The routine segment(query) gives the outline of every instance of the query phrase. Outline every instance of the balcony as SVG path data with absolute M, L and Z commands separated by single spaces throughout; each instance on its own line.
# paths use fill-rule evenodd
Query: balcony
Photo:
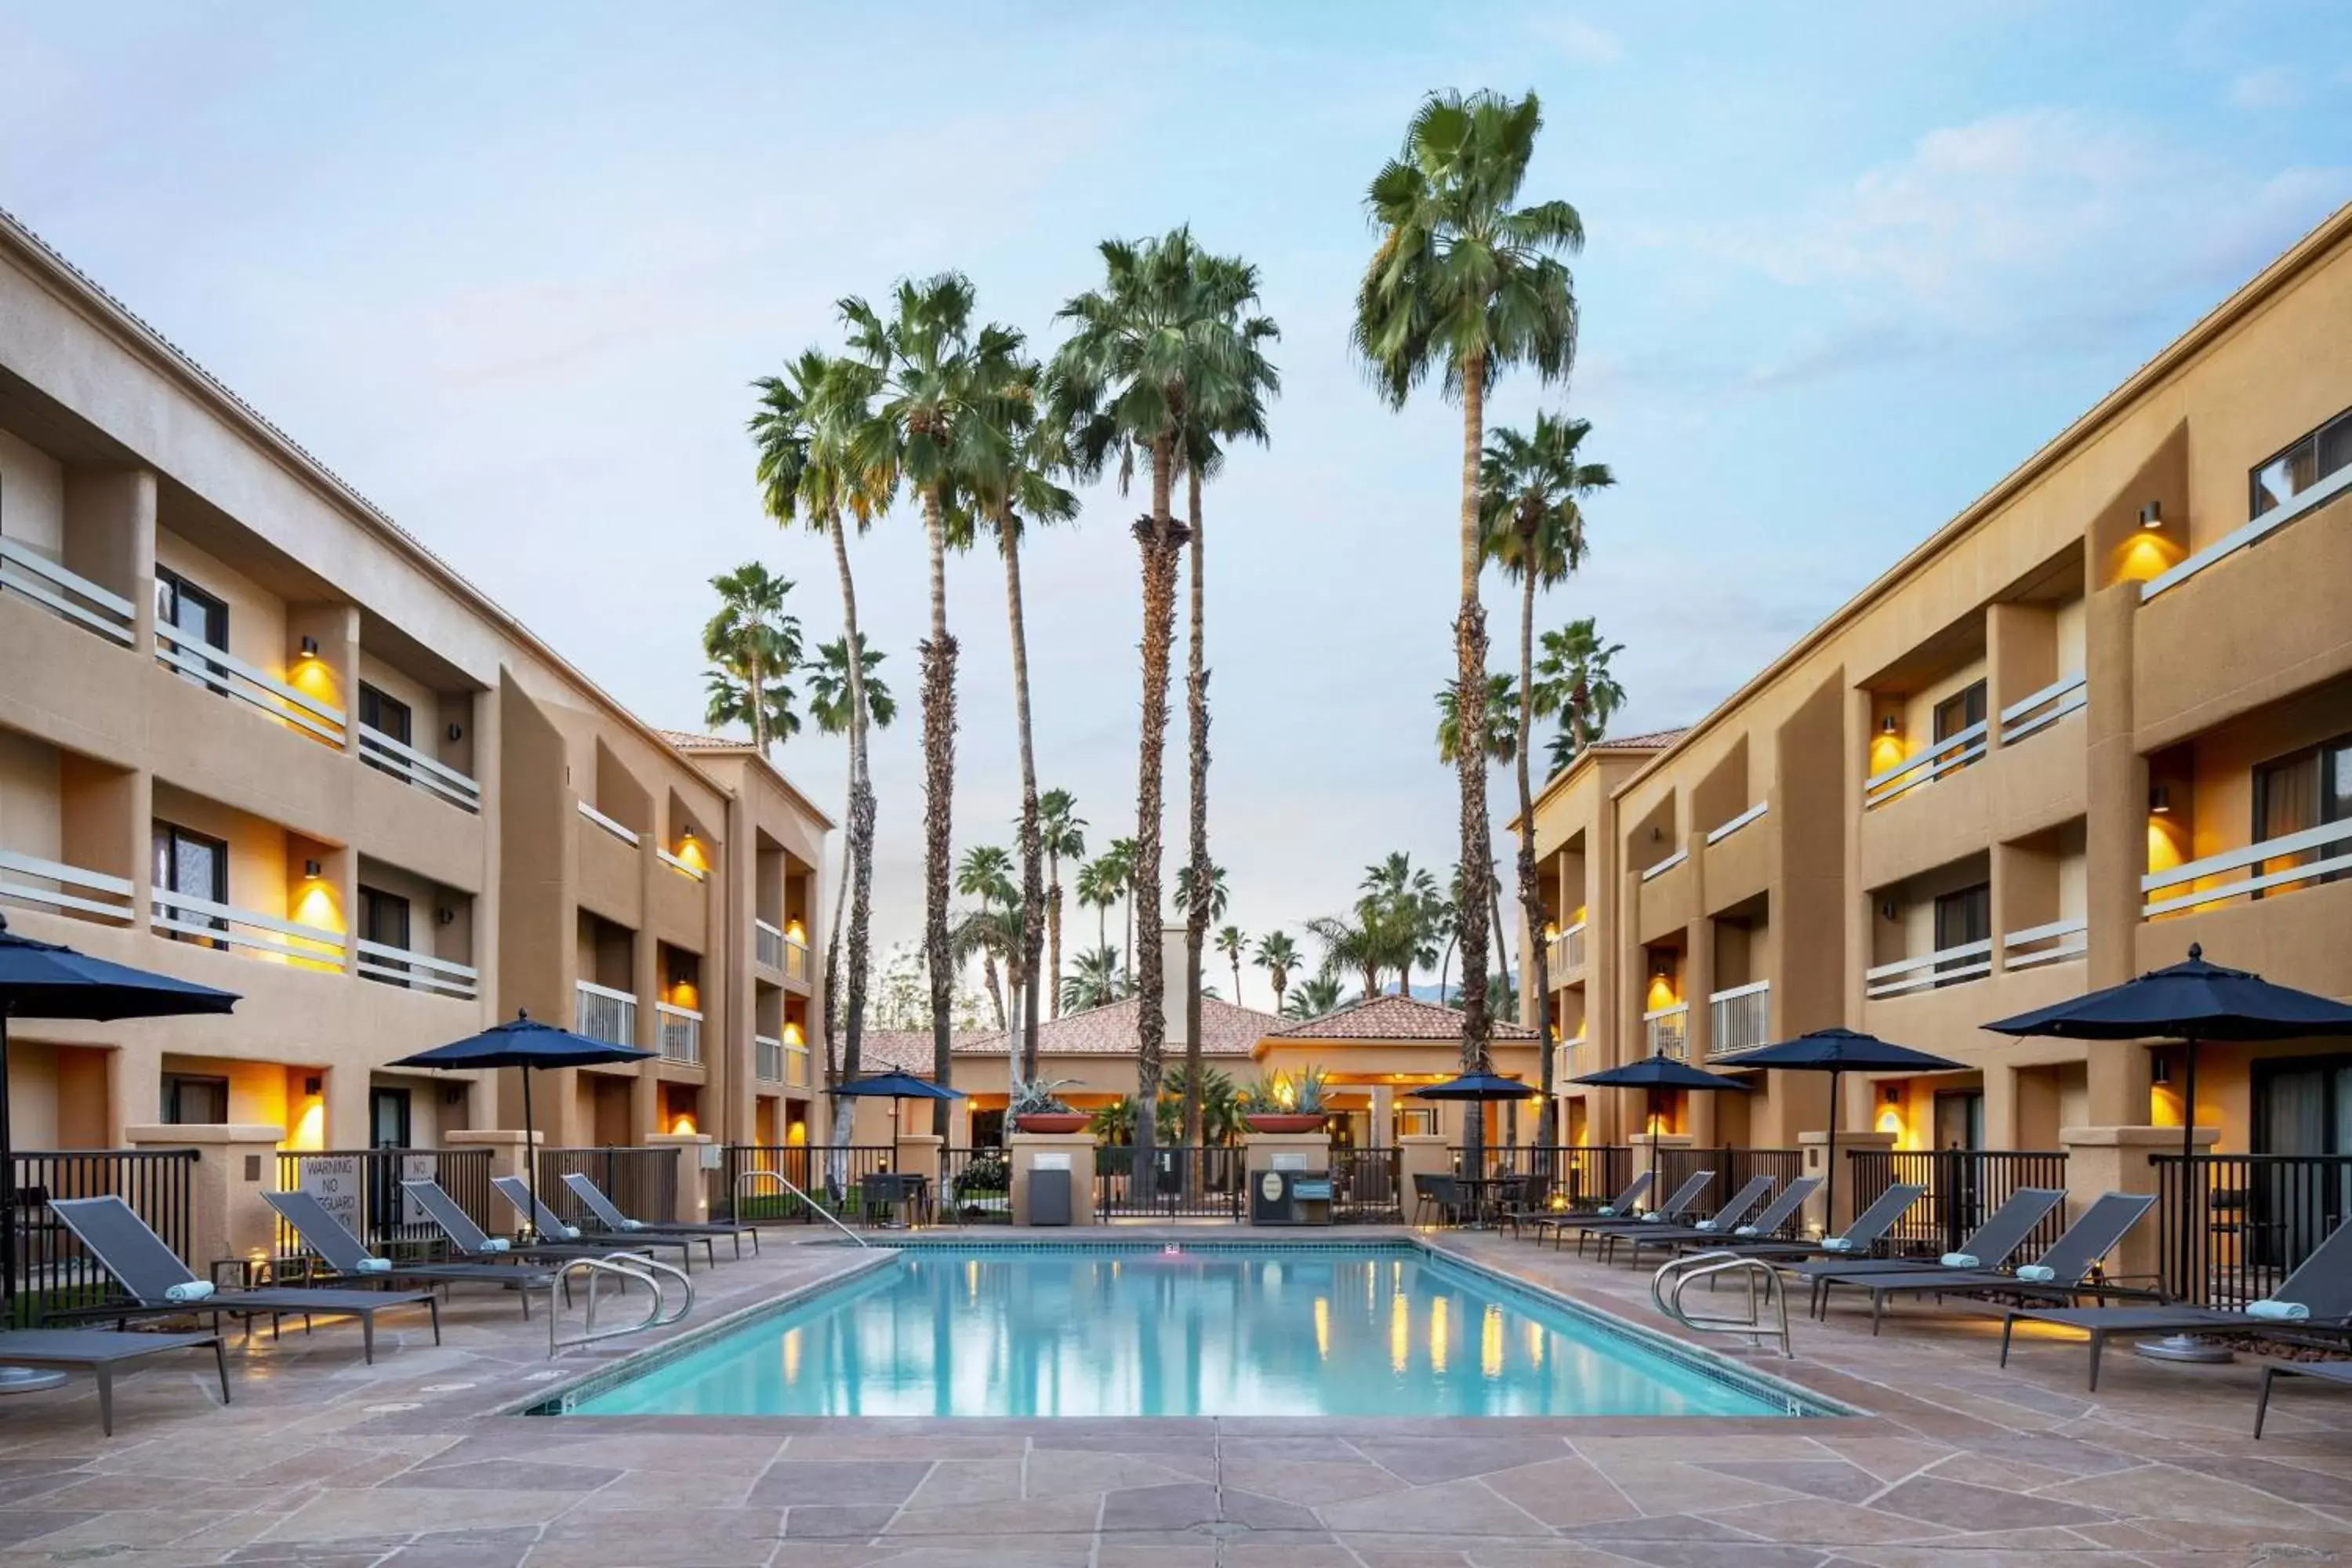
M 784 933 L 781 929 L 763 920 L 755 920 L 755 959 L 758 964 L 781 972 L 784 967 Z
M 1688 1003 L 1684 1002 L 1643 1013 L 1647 1048 L 1650 1053 L 1686 1060 L 1688 1056 L 1687 1021 Z
M 609 1044 L 635 1047 L 637 1001 L 633 994 L 583 981 L 576 983 L 574 1031 L 587 1037 Z
M 667 1060 L 692 1065 L 701 1062 L 700 1037 L 703 1018 L 702 1013 L 667 1003 L 656 1003 L 660 1055 Z
M 1708 1057 L 1712 1059 L 1762 1047 L 1769 1039 L 1769 980 L 1717 992 L 1710 994 L 1710 1036 Z
M 1731 837 L 1744 827 L 1767 815 L 1769 803 L 1759 802 L 1750 806 L 1730 819 L 1707 832 L 1705 837 L 1706 845 L 1712 847 Z
M 131 647 L 134 641 L 135 608 L 131 602 L 42 556 L 17 540 L 0 535 L 0 587 L 24 595 L 59 616 L 121 647 Z
M 420 788 L 462 810 L 478 815 L 481 795 L 476 780 L 363 723 L 357 728 L 361 759 L 384 773 Z
M 2352 869 L 2352 819 L 2335 821 L 2188 863 L 2142 878 L 2143 917 L 2147 919 L 2321 880 Z M 2262 869 L 2268 862 L 2306 856 L 2312 858 L 2273 870 Z
M 135 918 L 131 880 L 11 851 L 0 851 L 0 898 L 44 907 L 68 915 L 129 923 Z
M 583 819 L 593 825 L 622 843 L 633 848 L 637 847 L 640 840 L 637 833 L 599 811 L 586 801 L 576 802 L 579 814 Z
M 1990 973 L 1992 965 L 1992 942 L 1988 938 L 1875 966 L 1865 971 L 1865 995 L 1873 1000 L 1979 979 Z
M 784 1081 L 787 1087 L 803 1089 L 810 1086 L 810 1052 L 806 1043 L 787 1041 L 784 1049 Z
M 318 700 L 179 628 L 159 622 L 155 628 L 157 661 L 216 693 L 246 703 L 265 714 L 339 750 L 346 743 L 345 713 L 339 708 Z
M 707 871 L 666 848 L 656 848 L 656 858 L 675 871 L 693 881 L 699 883 L 707 880 Z
M 1646 883 L 1654 880 L 1685 863 L 1687 858 L 1687 849 L 1675 851 L 1641 871 L 1640 880 Z
M 188 894 L 156 889 L 152 895 L 151 929 L 209 946 L 236 950 L 240 955 L 288 963 L 303 967 L 336 972 L 342 970 L 350 939 L 345 934 L 325 928 L 289 921 Z
M 2352 490 L 2352 468 L 2341 468 L 2179 563 L 2142 584 L 2140 593 L 2141 603 L 2154 600 L 2226 558 L 2290 525 Z
M 2086 677 L 2079 673 L 2065 677 L 2000 711 L 2000 745 L 2010 746 L 2084 707 L 2087 700 Z
M 779 1083 L 783 1079 L 784 1045 L 780 1039 L 764 1036 L 755 1036 L 754 1077 L 763 1082 Z
M 2003 970 L 2011 971 L 2079 959 L 2087 950 L 2087 921 L 2079 916 L 2004 934 L 2001 942 Z
M 358 973 L 373 981 L 471 1001 L 478 996 L 478 972 L 473 967 L 437 957 L 362 939 L 356 942 Z
M 1582 1070 L 1579 1063 L 1580 1054 L 1587 1043 L 1584 1036 L 1580 1034 L 1577 1037 L 1561 1042 L 1554 1047 L 1554 1077 L 1556 1084 L 1564 1084 Z
M 1990 725 L 1981 720 L 1964 728 L 1902 763 L 1866 778 L 1864 784 L 1864 809 L 1874 809 L 1979 760 L 1985 755 Z
M 1555 982 L 1582 973 L 1586 963 L 1586 921 L 1580 921 L 1551 938 L 1547 949 L 1547 961 L 1551 977 Z

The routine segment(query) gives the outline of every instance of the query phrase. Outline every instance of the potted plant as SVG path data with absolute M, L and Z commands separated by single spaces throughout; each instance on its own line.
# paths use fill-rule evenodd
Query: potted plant
M 1307 1066 L 1294 1077 L 1277 1074 L 1253 1086 L 1239 1098 L 1244 1123 L 1253 1131 L 1270 1133 L 1302 1133 L 1321 1130 L 1326 1120 L 1325 1090 L 1328 1079 L 1320 1068 Z
M 1076 1079 L 1040 1079 L 1014 1081 L 1008 1102 L 1008 1114 L 1016 1131 L 1033 1133 L 1069 1133 L 1082 1131 L 1088 1123 L 1086 1113 L 1073 1110 L 1055 1091 Z

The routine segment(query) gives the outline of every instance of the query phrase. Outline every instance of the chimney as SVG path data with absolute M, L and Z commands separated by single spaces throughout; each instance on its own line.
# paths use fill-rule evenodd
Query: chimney
M 1171 1055 L 1189 1045 L 1184 1007 L 1188 927 L 1181 924 L 1163 925 L 1163 1010 L 1165 1020 L 1165 1044 Z

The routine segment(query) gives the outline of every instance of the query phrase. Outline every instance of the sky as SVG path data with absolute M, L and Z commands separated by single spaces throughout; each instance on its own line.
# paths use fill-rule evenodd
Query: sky
M 1372 245 L 1362 195 L 1424 92 L 1443 87 L 1538 92 L 1547 121 L 1526 194 L 1575 204 L 1589 238 L 1574 267 L 1583 331 L 1567 384 L 1507 377 L 1489 417 L 1523 425 L 1541 407 L 1584 416 L 1620 483 L 1588 506 L 1589 567 L 1538 605 L 1539 627 L 1590 615 L 1623 648 L 1622 733 L 1695 720 L 2352 195 L 2352 12 L 2331 3 L 1990 0 L 1941 8 L 1843 3 L 789 6 L 779 5 L 41 5 L 0 0 L 0 201 L 645 719 L 698 730 L 709 578 L 754 558 L 782 573 L 812 644 L 840 629 L 830 551 L 763 518 L 752 478 L 749 384 L 807 346 L 838 347 L 837 300 L 953 268 L 972 279 L 981 312 L 1053 347 L 1056 308 L 1101 277 L 1095 244 L 1191 224 L 1203 243 L 1258 266 L 1284 382 L 1266 448 L 1239 451 L 1207 499 L 1213 858 L 1228 868 L 1233 921 L 1255 935 L 1347 908 L 1365 864 L 1398 848 L 1444 876 L 1456 857 L 1453 773 L 1435 761 L 1433 695 L 1451 673 L 1460 416 L 1432 390 L 1391 413 L 1348 353 L 1352 291 Z M 1093 847 L 1135 831 L 1139 617 L 1132 499 L 1100 485 L 1076 524 L 1036 536 L 1024 560 L 1041 782 L 1074 791 Z M 907 709 L 877 743 L 878 942 L 919 936 L 921 782 L 913 674 L 927 608 L 919 516 L 904 506 L 854 545 L 863 620 Z M 951 564 L 949 609 L 962 656 L 954 842 L 1011 844 L 1019 789 L 1001 564 L 980 554 Z M 809 730 L 774 758 L 814 800 L 838 813 L 842 749 Z M 1170 749 L 1171 832 L 1182 832 L 1181 718 Z M 1488 591 L 1497 640 L 1514 631 L 1511 595 Z M 1498 855 L 1512 790 L 1495 777 Z

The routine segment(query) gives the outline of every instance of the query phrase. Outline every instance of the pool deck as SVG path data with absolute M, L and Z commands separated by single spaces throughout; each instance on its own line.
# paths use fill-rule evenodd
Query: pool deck
M 421 1320 L 383 1319 L 375 1367 L 362 1366 L 355 1327 L 328 1323 L 232 1354 L 236 1404 L 223 1410 L 206 1357 L 160 1363 L 118 1386 L 116 1436 L 100 1437 L 90 1384 L 0 1401 L 0 1565 L 89 1563 L 141 1568 L 249 1563 L 343 1568 L 634 1568 L 637 1565 L 987 1566 L 1496 1568 L 1603 1564 L 2028 1568 L 2037 1563 L 2184 1568 L 2289 1561 L 2352 1563 L 2352 1395 L 2310 1380 L 2283 1385 L 2262 1443 L 2249 1436 L 2259 1365 L 2158 1366 L 2112 1346 L 2101 1392 L 2086 1394 L 2082 1345 L 2023 1335 L 2011 1369 L 1996 1367 L 1998 1325 L 1906 1301 L 1876 1342 L 1854 1305 L 1796 1326 L 1797 1362 L 1738 1352 L 1738 1358 L 1873 1414 L 1836 1419 L 1332 1420 L 526 1419 L 501 1414 L 602 1365 L 850 1267 L 858 1254 L 794 1231 L 770 1230 L 765 1257 L 695 1273 L 701 1297 L 688 1324 L 548 1360 L 545 1321 L 525 1325 L 510 1298 L 460 1289 L 436 1349 Z M 1445 1236 L 1443 1247 L 1653 1328 L 1647 1278 L 1504 1237 Z M 1280 1240 L 1285 1235 L 1224 1226 L 1172 1229 L 1175 1239 Z M 1039 1240 L 1138 1239 L 1161 1233 L 1123 1226 L 1113 1232 L 1045 1232 Z M 1316 1237 L 1370 1242 L 1405 1232 L 1353 1227 Z

